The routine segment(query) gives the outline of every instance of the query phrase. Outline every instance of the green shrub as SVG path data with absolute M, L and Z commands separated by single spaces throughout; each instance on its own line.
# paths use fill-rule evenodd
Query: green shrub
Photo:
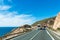
M 57 28 L 57 30 L 60 30 L 60 28 Z

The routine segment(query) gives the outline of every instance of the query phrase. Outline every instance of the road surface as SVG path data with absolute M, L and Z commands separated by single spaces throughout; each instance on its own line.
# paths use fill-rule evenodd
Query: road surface
M 34 30 L 23 35 L 15 37 L 16 38 L 8 39 L 11 40 L 60 40 L 60 39 L 56 38 L 50 31 L 46 30 L 40 30 L 36 29 L 38 30 Z

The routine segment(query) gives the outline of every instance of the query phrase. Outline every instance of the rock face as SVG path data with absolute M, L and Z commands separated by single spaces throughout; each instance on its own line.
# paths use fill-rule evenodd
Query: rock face
M 29 31 L 25 29 L 30 28 L 31 28 L 31 26 L 27 24 L 26 24 L 22 26 L 17 28 L 18 29 L 13 30 L 10 34 L 22 33 L 22 32 Z
M 19 27 L 13 30 L 9 33 L 2 38 L 4 39 L 8 39 L 16 36 L 20 34 L 24 31 L 24 28 L 23 27 Z
M 11 34 L 23 32 L 24 28 L 22 27 L 18 28 L 16 30 L 12 31 L 12 33 Z
M 13 30 L 7 35 L 4 36 L 4 39 L 7 39 L 20 35 L 26 32 L 31 31 L 31 26 L 29 25 L 24 25 L 22 26 L 17 28 Z
M 53 28 L 55 30 L 58 28 L 60 28 L 60 12 L 59 12 L 56 18 L 54 23 Z

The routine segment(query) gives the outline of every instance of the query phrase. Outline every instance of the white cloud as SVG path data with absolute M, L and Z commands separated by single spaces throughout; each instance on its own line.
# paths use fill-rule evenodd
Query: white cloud
M 5 27 L 8 26 L 20 26 L 26 24 L 31 24 L 36 21 L 34 21 L 35 19 L 36 18 L 31 15 L 23 14 L 17 15 L 15 14 L 20 14 L 18 12 L 14 11 L 13 12 L 7 11 L 12 7 L 8 5 L 4 5 L 4 1 L 3 3 L 4 0 L 2 1 L 2 5 L 0 5 L 0 27 L 5 26 Z M 13 0 L 9 0 L 7 1 L 11 1 Z
M 8 2 L 5 0 L 0 0 L 0 11 L 5 11 L 11 8 L 11 6 L 9 5 L 5 5 L 4 1 L 5 3 L 5 1 Z
M 0 14 L 0 26 L 20 26 L 26 24 L 32 24 L 34 22 L 35 18 L 36 17 L 32 17 L 32 15 L 20 14 L 22 15 L 15 15 L 13 14 L 18 12 L 8 12 L 8 14 L 2 15 L 4 14 Z
M 0 5 L 0 10 L 7 10 L 11 8 L 11 6 L 5 5 Z

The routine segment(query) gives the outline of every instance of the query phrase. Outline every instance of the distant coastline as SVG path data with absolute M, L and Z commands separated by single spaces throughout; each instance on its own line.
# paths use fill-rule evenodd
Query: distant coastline
M 13 30 L 14 28 L 18 28 L 16 27 L 0 27 L 0 37 L 1 37 Z

